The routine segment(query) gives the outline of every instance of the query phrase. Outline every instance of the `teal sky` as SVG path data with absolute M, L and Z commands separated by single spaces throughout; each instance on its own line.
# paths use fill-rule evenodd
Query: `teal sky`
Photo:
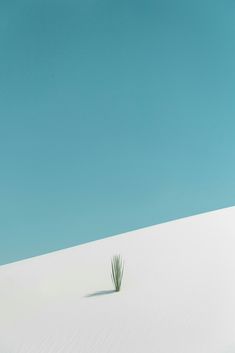
M 235 0 L 217 0 L 117 0 L 1 0 L 0 5 L 0 233 L 0 264 L 6 263 L 165 221 L 235 204 Z

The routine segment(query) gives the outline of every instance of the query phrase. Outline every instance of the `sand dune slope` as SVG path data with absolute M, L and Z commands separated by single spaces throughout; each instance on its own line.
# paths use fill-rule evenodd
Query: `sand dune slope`
M 188 353 L 235 353 L 235 208 L 233 207 L 160 225 L 147 228 L 26 260 L 0 267 L 0 353 Z M 122 292 L 113 294 L 110 276 L 110 257 L 119 252 L 125 260 L 125 269 Z

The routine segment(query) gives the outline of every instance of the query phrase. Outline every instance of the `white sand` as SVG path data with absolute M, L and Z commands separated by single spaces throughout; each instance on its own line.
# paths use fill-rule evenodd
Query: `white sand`
M 168 353 L 235 353 L 235 207 L 234 207 L 155 226 L 41 256 L 0 267 L 0 353 Z M 108 293 L 112 288 L 110 273 L 110 257 L 119 252 L 125 260 L 125 271 L 122 291 L 118 293 Z

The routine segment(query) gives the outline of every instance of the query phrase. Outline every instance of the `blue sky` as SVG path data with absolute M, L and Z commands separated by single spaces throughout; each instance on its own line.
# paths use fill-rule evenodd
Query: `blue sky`
M 123 0 L 33 0 L 9 0 L 0 2 L 0 170 L 0 264 L 6 263 L 150 225 L 235 204 L 235 0 L 220 0 L 154 0 L 137 1 Z

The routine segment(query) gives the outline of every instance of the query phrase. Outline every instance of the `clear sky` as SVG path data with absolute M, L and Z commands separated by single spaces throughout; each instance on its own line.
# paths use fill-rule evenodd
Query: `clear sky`
M 6 263 L 165 221 L 235 204 L 235 0 L 55 0 L 1 0 L 0 5 L 0 231 L 0 264 Z

